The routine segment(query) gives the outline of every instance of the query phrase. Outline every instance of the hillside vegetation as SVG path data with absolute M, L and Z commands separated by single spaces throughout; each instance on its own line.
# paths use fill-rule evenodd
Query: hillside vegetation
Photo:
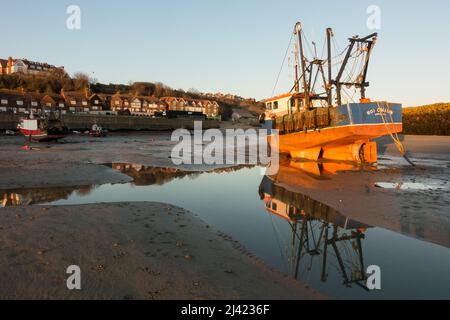
M 112 95 L 116 93 L 144 96 L 154 96 L 160 98 L 169 96 L 186 98 L 187 99 L 210 99 L 218 102 L 220 106 L 220 112 L 223 120 L 227 120 L 231 118 L 233 108 L 239 108 L 246 109 L 257 116 L 259 114 L 263 112 L 264 104 L 253 99 L 230 99 L 225 97 L 209 97 L 195 89 L 190 89 L 186 91 L 182 89 L 174 89 L 169 86 L 159 82 L 154 83 L 148 82 L 132 82 L 128 84 L 108 84 L 98 83 L 96 79 L 92 79 L 86 74 L 80 72 L 75 74 L 71 77 L 63 70 L 57 69 L 44 76 L 40 75 L 19 74 L 9 75 L 0 75 L 0 89 L 18 90 L 26 92 L 53 93 L 59 94 L 63 88 L 66 91 L 78 91 L 83 92 L 85 88 L 89 87 L 92 92 L 101 94 Z
M 450 103 L 440 103 L 411 108 L 406 108 L 403 110 L 404 134 L 429 135 L 450 135 Z

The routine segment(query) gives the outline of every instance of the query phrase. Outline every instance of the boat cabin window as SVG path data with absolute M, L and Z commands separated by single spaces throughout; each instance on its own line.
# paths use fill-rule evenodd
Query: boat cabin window
M 267 110 L 271 110 L 272 108 L 272 103 L 271 102 L 267 104 Z
M 273 104 L 273 109 L 276 110 L 278 109 L 278 101 L 275 101 Z

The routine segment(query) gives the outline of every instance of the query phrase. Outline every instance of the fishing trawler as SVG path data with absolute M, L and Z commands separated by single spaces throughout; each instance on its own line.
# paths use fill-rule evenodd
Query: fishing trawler
M 326 29 L 326 40 L 322 55 L 327 57 L 318 58 L 316 44 L 312 42 L 314 49 L 310 48 L 303 31 L 301 23 L 297 23 L 290 41 L 290 46 L 294 38 L 295 77 L 294 86 L 290 92 L 270 98 L 265 101 L 266 109 L 262 121 L 269 132 L 269 142 L 273 150 L 289 155 L 293 158 L 317 161 L 326 160 L 349 161 L 361 163 L 377 163 L 377 146 L 373 139 L 390 134 L 401 149 L 401 144 L 397 134 L 403 131 L 401 104 L 376 101 L 372 101 L 366 95 L 366 89 L 369 85 L 367 75 L 371 54 L 377 40 L 377 32 L 364 37 L 355 36 L 349 39 L 348 47 L 333 57 L 332 42 L 336 51 L 338 51 L 332 28 Z M 308 58 L 305 53 L 307 45 L 312 53 L 313 58 Z M 275 142 L 274 129 L 278 130 L 277 144 Z M 354 100 L 359 91 L 359 101 Z M 353 94 L 346 92 L 353 89 Z
M 29 142 L 43 142 L 56 141 L 65 137 L 68 131 L 60 119 L 56 118 L 54 114 L 43 116 L 35 117 L 32 112 L 29 117 L 20 119 L 20 123 L 17 125 L 17 129 L 22 133 Z

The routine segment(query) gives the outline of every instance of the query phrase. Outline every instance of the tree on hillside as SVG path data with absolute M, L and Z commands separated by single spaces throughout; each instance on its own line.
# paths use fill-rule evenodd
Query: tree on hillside
M 132 84 L 131 87 L 132 92 L 136 94 L 136 95 L 147 96 L 151 96 L 154 94 L 155 90 L 155 84 L 147 82 L 136 82 Z
M 89 75 L 85 74 L 87 73 L 78 72 L 73 75 L 73 80 L 74 90 L 79 91 L 80 91 L 89 86 L 91 82 L 90 79 Z
M 158 83 L 155 83 L 155 88 L 154 95 L 157 97 L 163 97 L 172 95 L 173 91 L 170 87 L 160 82 L 156 82 Z

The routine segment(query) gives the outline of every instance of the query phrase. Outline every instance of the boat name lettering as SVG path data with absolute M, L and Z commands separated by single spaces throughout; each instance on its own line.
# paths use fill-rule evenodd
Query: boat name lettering
M 392 115 L 395 113 L 389 108 L 377 107 L 379 108 L 373 108 L 367 111 L 367 114 L 368 116 L 373 115 L 388 114 Z

